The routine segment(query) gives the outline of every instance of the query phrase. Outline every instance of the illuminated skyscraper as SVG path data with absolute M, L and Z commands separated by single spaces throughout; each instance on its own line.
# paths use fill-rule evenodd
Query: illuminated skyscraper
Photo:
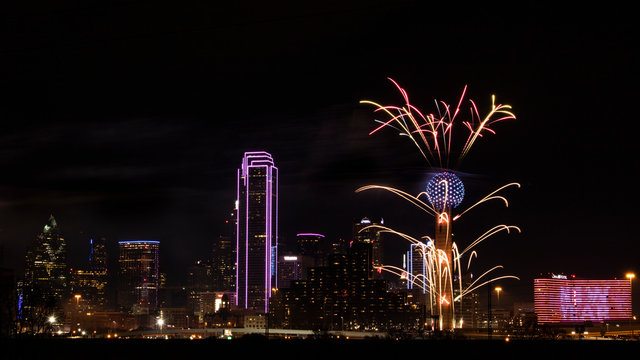
M 60 307 L 67 294 L 68 272 L 66 261 L 66 243 L 52 214 L 42 232 L 38 234 L 27 251 L 25 262 L 25 273 L 23 285 L 24 304 L 26 316 L 36 308 L 49 308 L 50 312 Z
M 224 221 L 223 226 L 223 230 L 218 237 L 213 240 L 212 249 L 212 266 L 213 290 L 225 292 L 234 292 L 236 284 L 235 278 L 236 276 L 236 241 L 237 237 L 236 233 L 237 227 L 237 208 L 228 213 L 228 217 Z
M 298 233 L 296 236 L 296 245 L 299 270 L 296 280 L 306 279 L 309 267 L 325 266 L 327 259 L 327 252 L 329 248 L 324 235 L 316 233 Z M 278 279 L 284 279 L 281 275 Z M 283 283 L 279 282 L 281 288 Z M 281 272 L 280 267 L 278 272 Z
M 300 233 L 296 235 L 297 250 L 299 254 L 304 255 L 316 256 L 322 252 L 321 243 L 324 240 L 325 236 L 321 234 L 313 233 Z
M 292 281 L 298 280 L 302 279 L 302 271 L 306 270 L 303 266 L 302 262 L 303 256 L 297 255 L 283 255 L 279 257 L 278 270 L 278 284 L 280 288 L 288 288 Z
M 119 279 L 118 300 L 119 306 L 129 309 L 133 309 L 134 312 L 145 311 L 156 308 L 158 304 L 159 274 L 159 241 L 153 241 L 144 240 L 140 241 L 119 241 Z
M 427 245 L 423 243 L 417 244 L 410 244 L 410 249 L 407 253 L 408 257 L 407 270 L 409 274 L 407 284 L 407 289 L 417 289 L 419 293 L 426 294 L 428 286 L 426 285 L 427 280 L 425 276 L 427 276 L 426 265 L 426 257 Z
M 383 264 L 383 257 L 380 228 L 370 226 L 381 225 L 385 222 L 382 220 L 378 223 L 373 222 L 366 217 L 353 223 L 353 234 L 351 247 L 356 245 L 368 250 L 366 252 L 368 268 L 367 270 L 368 278 L 382 278 L 380 269 L 374 271 L 374 268 L 380 268 Z
M 304 265 L 305 268 L 311 266 L 320 266 L 325 265 L 325 258 L 327 246 L 325 243 L 325 235 L 314 233 L 299 233 L 296 235 L 297 253 L 305 258 Z
M 106 238 L 101 237 L 97 238 L 90 238 L 89 241 L 90 248 L 89 253 L 89 269 L 72 269 L 71 274 L 70 284 L 72 295 L 81 295 L 81 298 L 89 305 L 91 309 L 98 310 L 102 309 L 106 303 L 107 267 Z
M 278 169 L 274 165 L 272 156 L 266 152 L 245 152 L 241 167 L 237 172 L 237 197 L 238 201 L 237 212 L 237 258 L 236 279 L 237 306 L 243 308 L 268 312 L 268 300 L 271 296 L 273 288 L 277 288 L 278 200 Z
M 89 243 L 90 241 L 89 267 L 92 270 L 101 270 L 107 271 L 107 262 L 106 241 L 106 237 L 96 237 L 94 238 L 90 238 Z

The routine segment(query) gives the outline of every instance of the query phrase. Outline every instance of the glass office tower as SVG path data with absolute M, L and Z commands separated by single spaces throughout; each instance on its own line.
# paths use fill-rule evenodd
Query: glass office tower
M 273 158 L 268 152 L 245 152 L 241 167 L 237 172 L 237 239 L 236 298 L 238 307 L 252 310 L 268 312 L 268 300 L 271 296 L 273 289 L 277 288 L 277 276 L 278 192 L 278 169 L 274 165 Z
M 119 305 L 124 308 L 133 310 L 135 312 L 147 312 L 158 307 L 159 269 L 159 241 L 143 240 L 135 241 L 119 241 L 119 278 L 118 301 Z

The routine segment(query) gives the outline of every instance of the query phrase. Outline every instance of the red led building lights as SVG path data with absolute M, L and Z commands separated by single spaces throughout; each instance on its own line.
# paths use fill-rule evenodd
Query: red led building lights
M 630 280 L 601 280 L 550 278 L 534 279 L 534 308 L 540 324 L 563 323 L 582 323 L 586 321 L 601 322 L 608 320 L 630 320 L 632 316 L 631 285 Z

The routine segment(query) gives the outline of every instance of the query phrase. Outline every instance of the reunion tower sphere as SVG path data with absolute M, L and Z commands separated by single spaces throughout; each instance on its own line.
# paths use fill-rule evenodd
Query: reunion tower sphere
M 426 192 L 431 203 L 437 211 L 442 211 L 445 207 L 448 208 L 457 207 L 462 201 L 464 197 L 464 186 L 461 180 L 453 173 L 449 171 L 445 171 L 436 174 L 429 180 L 426 186 Z

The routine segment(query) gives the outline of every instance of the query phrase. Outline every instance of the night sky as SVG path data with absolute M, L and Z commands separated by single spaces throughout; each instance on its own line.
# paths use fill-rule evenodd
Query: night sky
M 364 184 L 385 184 L 416 194 L 424 189 L 430 168 L 407 138 L 388 128 L 369 137 L 381 117 L 360 99 L 401 106 L 402 98 L 387 77 L 395 79 L 407 90 L 414 105 L 427 112 L 435 112 L 434 99 L 456 104 L 464 86 L 483 114 L 490 106 L 493 93 L 499 103 L 512 105 L 517 119 L 495 125 L 496 134 L 482 137 L 458 169 L 468 191 L 462 208 L 507 182 L 521 182 L 522 188 L 504 191 L 510 202 L 509 209 L 495 201 L 465 215 L 453 230 L 462 247 L 496 224 L 519 225 L 522 234 L 498 235 L 480 245 L 472 269 L 477 273 L 499 264 L 506 267 L 495 275 L 516 275 L 522 279 L 501 282 L 506 300 L 532 301 L 532 280 L 538 273 L 561 272 L 586 277 L 615 278 L 638 267 L 636 156 L 638 39 L 625 7 L 559 9 L 545 3 L 516 9 L 505 5 L 444 6 L 416 1 L 333 1 L 289 3 L 245 2 L 223 5 L 208 1 L 133 1 L 76 1 L 47 2 L 13 1 L 0 5 L 0 243 L 4 251 L 0 265 L 22 271 L 25 249 L 53 213 L 68 240 L 69 266 L 85 266 L 89 236 L 107 235 L 114 260 L 117 240 L 148 239 L 161 240 L 161 266 L 171 284 L 183 281 L 186 265 L 206 256 L 235 200 L 236 172 L 245 151 L 270 151 L 280 171 L 280 241 L 291 244 L 297 232 L 318 232 L 330 239 L 350 237 L 352 220 L 361 217 L 384 218 L 386 225 L 415 236 L 430 235 L 434 220 L 400 199 L 382 191 L 353 192 Z M 397 264 L 407 245 L 401 238 L 384 239 L 388 262 Z

